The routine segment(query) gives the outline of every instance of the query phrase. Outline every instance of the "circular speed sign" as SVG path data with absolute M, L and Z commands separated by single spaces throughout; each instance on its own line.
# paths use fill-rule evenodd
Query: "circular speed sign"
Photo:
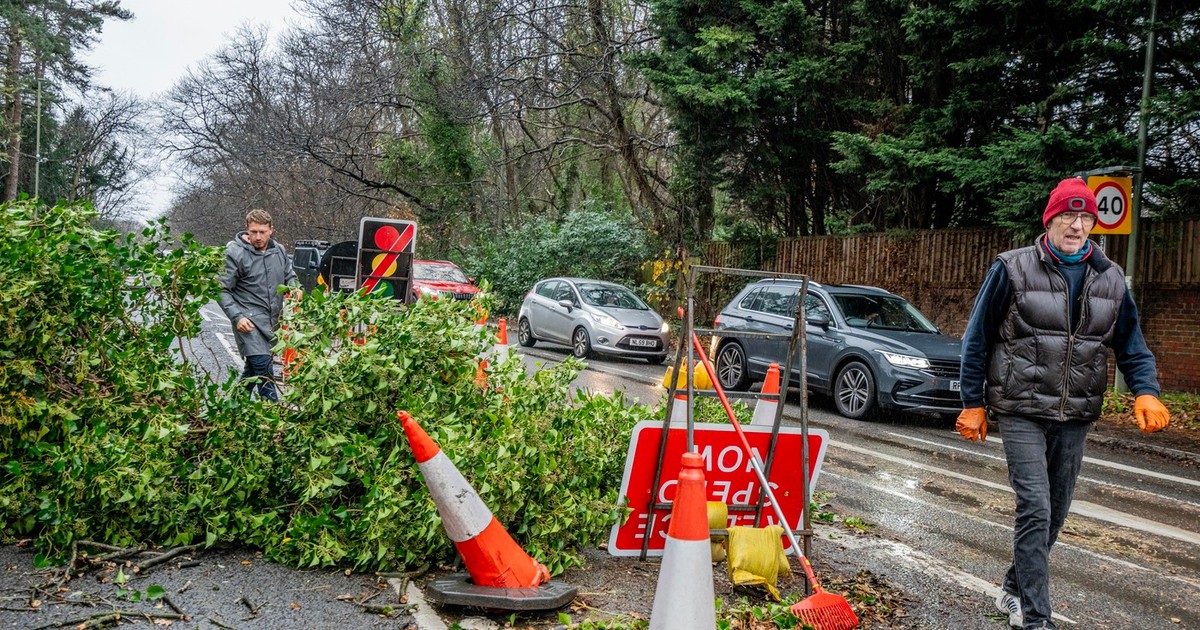
M 1099 215 L 1098 225 L 1106 229 L 1115 229 L 1125 220 L 1130 210 L 1128 197 L 1124 188 L 1115 182 L 1107 181 L 1100 184 L 1095 190 Z

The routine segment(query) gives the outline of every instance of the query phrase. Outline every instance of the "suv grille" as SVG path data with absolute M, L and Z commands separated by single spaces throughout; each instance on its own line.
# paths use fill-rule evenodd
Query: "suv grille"
M 960 377 L 960 362 L 941 360 L 930 360 L 930 367 L 922 371 L 943 378 L 956 379 Z
M 474 297 L 475 293 L 465 292 L 461 292 L 457 293 L 453 293 L 453 298 L 456 300 L 470 300 Z

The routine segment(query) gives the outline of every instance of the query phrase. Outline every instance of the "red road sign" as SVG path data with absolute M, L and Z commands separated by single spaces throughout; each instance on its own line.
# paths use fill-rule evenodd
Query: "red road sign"
M 624 521 L 613 526 L 609 542 L 609 553 L 616 556 L 636 556 L 640 554 L 647 527 L 650 492 L 663 424 L 657 421 L 644 421 L 636 425 L 631 436 L 621 490 L 629 514 Z M 730 504 L 757 503 L 759 482 L 731 425 L 696 423 L 694 433 L 695 443 L 704 460 L 708 500 Z M 799 529 L 802 510 L 806 502 L 801 496 L 800 458 L 801 452 L 801 434 L 798 428 L 781 428 L 769 481 L 784 514 L 793 528 Z M 682 455 L 686 446 L 686 427 L 672 424 L 668 433 L 667 444 L 656 501 L 660 503 L 673 501 Z M 820 472 L 829 435 L 823 430 L 812 429 L 809 433 L 810 496 Z M 659 510 L 656 514 L 649 545 L 648 555 L 662 555 L 670 512 Z M 743 425 L 749 443 L 764 461 L 772 428 Z M 753 526 L 754 512 L 731 512 L 728 525 Z M 777 520 L 769 501 L 764 501 L 762 525 L 775 524 Z
M 367 217 L 360 222 L 358 257 L 359 261 L 359 285 L 364 293 L 376 292 L 403 301 L 408 300 L 411 271 L 411 262 L 415 248 L 416 223 L 409 221 L 374 218 Z

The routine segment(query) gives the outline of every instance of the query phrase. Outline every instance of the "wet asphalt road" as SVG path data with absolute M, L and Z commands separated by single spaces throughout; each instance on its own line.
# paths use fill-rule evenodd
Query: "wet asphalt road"
M 872 537 L 826 536 L 813 542 L 814 556 L 819 561 L 848 562 L 868 568 L 904 588 L 920 602 L 908 612 L 932 628 L 1004 628 L 991 603 L 1011 557 L 1013 496 L 1008 485 L 1001 435 L 990 435 L 986 444 L 964 442 L 944 419 L 891 412 L 869 422 L 850 420 L 833 413 L 832 403 L 814 395 L 810 416 L 811 426 L 829 431 L 830 443 L 816 491 L 832 493 L 831 510 L 843 516 L 857 516 L 872 525 Z M 1200 628 L 1200 471 L 1186 462 L 1089 444 L 1070 515 L 1052 555 L 1052 595 L 1060 627 L 1099 628 Z M 647 404 L 662 400 L 662 367 L 620 359 L 593 359 L 577 384 L 598 391 L 621 390 Z M 568 348 L 541 344 L 525 352 L 530 359 L 552 362 L 565 358 Z M 799 426 L 798 390 L 792 390 L 785 412 L 785 423 Z
M 818 525 L 812 553 L 819 573 L 822 565 L 837 565 L 843 569 L 868 569 L 904 590 L 913 602 L 907 612 L 914 627 L 1003 629 L 1006 625 L 991 604 L 1011 555 L 1012 495 L 1008 488 L 1000 435 L 989 437 L 987 444 L 966 443 L 941 419 L 905 414 L 885 414 L 869 423 L 845 419 L 832 412 L 832 403 L 814 396 L 809 422 L 829 433 L 830 442 L 816 491 L 832 495 L 827 502 L 842 517 L 857 516 L 871 525 L 869 536 L 845 535 L 845 531 Z M 1052 555 L 1052 593 L 1061 628 L 1200 628 L 1200 471 L 1184 461 L 1089 444 L 1071 515 Z M 574 386 L 598 392 L 620 391 L 645 404 L 657 404 L 663 399 L 662 366 L 618 359 L 593 359 Z M 205 330 L 185 351 L 209 371 L 223 377 L 230 368 L 240 369 L 228 322 L 213 303 L 204 308 Z M 565 359 L 568 348 L 539 343 L 535 349 L 520 349 L 530 369 Z M 323 608 L 333 608 L 354 627 L 371 618 L 327 598 Z M 799 398 L 794 389 L 785 408 L 785 423 L 798 425 Z M 311 620 L 341 625 L 303 602 Z

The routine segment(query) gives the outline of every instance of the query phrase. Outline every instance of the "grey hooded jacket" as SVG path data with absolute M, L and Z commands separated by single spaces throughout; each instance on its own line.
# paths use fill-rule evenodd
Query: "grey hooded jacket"
M 986 401 L 993 411 L 1003 414 L 1062 421 L 1093 421 L 1099 416 L 1107 380 L 1108 349 L 1126 292 L 1123 271 L 1105 257 L 1097 248 L 1087 266 L 1080 297 L 1078 322 L 1072 326 L 1067 279 L 1048 259 L 1044 247 L 1032 246 L 1003 253 L 999 257 L 1012 284 L 1013 299 L 1008 313 L 1000 326 L 997 344 L 992 353 L 987 375 Z
M 271 354 L 282 305 L 282 297 L 278 290 L 279 285 L 298 286 L 297 277 L 283 247 L 272 239 L 262 252 L 256 250 L 246 239 L 246 232 L 242 231 L 227 244 L 224 269 L 220 277 L 220 305 L 233 326 L 239 350 L 243 356 Z M 255 327 L 249 334 L 236 331 L 237 322 L 244 317 L 249 318 Z

